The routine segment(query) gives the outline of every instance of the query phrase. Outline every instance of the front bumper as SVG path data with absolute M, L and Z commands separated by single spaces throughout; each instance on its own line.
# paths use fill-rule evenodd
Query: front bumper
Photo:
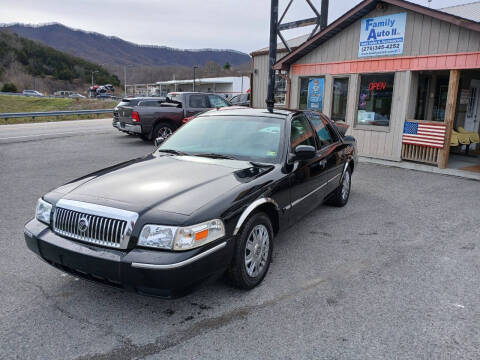
M 52 266 L 78 277 L 135 292 L 168 298 L 172 298 L 184 295 L 203 282 L 222 274 L 230 263 L 233 253 L 234 243 L 233 238 L 225 239 L 215 243 L 205 249 L 201 248 L 183 252 L 162 251 L 142 249 L 138 248 L 124 251 L 96 246 L 67 239 L 56 234 L 46 225 L 33 218 L 25 227 L 24 234 L 27 247 Z
M 136 124 L 138 125 L 127 124 L 123 122 L 117 121 L 113 121 L 112 125 L 120 131 L 132 134 L 142 134 L 142 130 L 141 125 Z

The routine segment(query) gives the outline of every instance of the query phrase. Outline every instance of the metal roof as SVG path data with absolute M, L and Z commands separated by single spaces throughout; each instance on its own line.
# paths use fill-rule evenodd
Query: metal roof
M 310 33 L 307 34 L 303 35 L 287 40 L 287 42 L 290 48 L 293 49 L 297 47 L 309 39 Z M 255 55 L 260 53 L 264 53 L 269 51 L 269 47 L 265 47 L 260 49 L 259 49 L 252 52 L 251 55 Z M 277 44 L 277 51 L 286 51 L 286 49 L 282 41 Z
M 473 2 L 439 9 L 440 11 L 464 18 L 478 22 L 480 21 L 480 1 Z
M 227 77 L 205 78 L 196 78 L 195 80 L 195 84 L 229 84 L 233 83 L 236 79 L 241 79 L 241 75 L 240 77 Z M 176 80 L 160 81 L 156 82 L 156 84 L 160 85 L 164 85 L 187 84 L 193 84 L 193 79 L 189 79 L 185 80 Z M 244 77 L 247 78 L 249 77 Z

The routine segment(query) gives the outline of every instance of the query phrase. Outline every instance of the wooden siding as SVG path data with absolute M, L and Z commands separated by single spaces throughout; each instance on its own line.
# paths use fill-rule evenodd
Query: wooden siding
M 405 72 L 397 72 L 395 75 L 391 114 L 389 127 L 364 127 L 355 125 L 355 121 L 357 110 L 360 75 L 356 74 L 350 76 L 347 109 L 347 122 L 350 126 L 347 133 L 354 136 L 357 141 L 359 155 L 363 156 L 397 161 L 401 161 L 401 144 L 404 120 L 406 117 L 409 106 L 410 94 L 410 85 L 413 72 L 407 71 Z M 327 92 L 332 92 L 331 87 Z
M 258 55 L 253 57 L 253 67 L 254 71 L 253 78 L 253 91 L 252 89 L 253 104 L 252 104 L 254 108 L 265 108 L 266 106 L 265 101 L 267 97 L 268 78 L 269 68 L 269 63 L 268 65 L 269 55 Z M 278 60 L 287 54 L 283 52 L 277 54 Z M 254 73 L 256 69 L 257 73 Z
M 412 56 L 438 54 L 461 52 L 473 52 L 480 51 L 480 33 L 470 30 L 439 20 L 394 6 L 388 6 L 387 10 L 376 9 L 369 13 L 366 17 L 373 17 L 405 12 L 407 12 L 404 46 L 403 53 L 396 56 Z M 361 20 L 358 20 L 348 27 L 297 61 L 297 64 L 319 63 L 337 61 L 354 60 L 358 59 L 358 51 L 360 32 Z

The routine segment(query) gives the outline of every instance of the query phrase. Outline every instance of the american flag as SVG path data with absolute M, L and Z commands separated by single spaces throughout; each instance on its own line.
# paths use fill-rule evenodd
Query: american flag
M 437 124 L 435 123 L 422 123 L 412 122 L 406 121 L 404 125 L 403 137 L 402 138 L 402 143 L 438 148 L 443 148 L 445 139 L 446 125 L 442 123 Z

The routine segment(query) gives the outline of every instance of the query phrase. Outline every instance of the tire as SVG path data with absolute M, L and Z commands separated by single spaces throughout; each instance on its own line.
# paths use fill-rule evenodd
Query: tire
M 341 183 L 332 193 L 329 198 L 327 202 L 328 204 L 333 206 L 342 207 L 346 205 L 348 201 L 350 193 L 351 185 L 351 171 L 350 167 L 348 167 L 342 179 Z
M 154 142 L 154 140 L 159 137 L 164 137 L 165 139 L 172 135 L 175 130 L 175 128 L 171 125 L 170 124 L 165 122 L 160 122 L 162 123 L 157 124 L 154 129 L 152 138 Z
M 269 217 L 264 212 L 259 212 L 248 219 L 238 234 L 232 262 L 227 273 L 229 279 L 233 286 L 243 289 L 251 289 L 261 283 L 268 271 L 271 262 L 273 246 L 273 228 Z

